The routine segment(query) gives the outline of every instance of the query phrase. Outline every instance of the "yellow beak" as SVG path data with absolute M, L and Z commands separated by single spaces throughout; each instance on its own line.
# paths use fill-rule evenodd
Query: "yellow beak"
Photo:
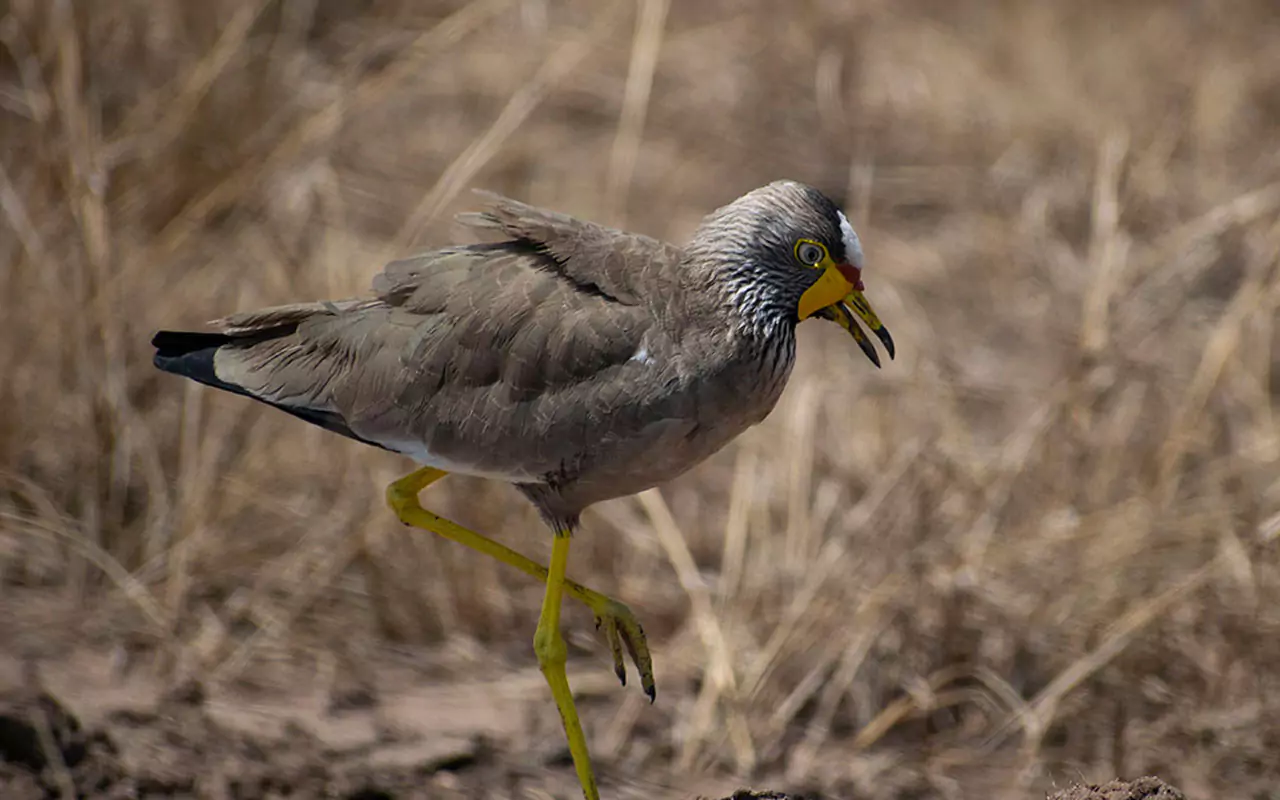
M 799 320 L 804 320 L 821 309 L 838 303 L 853 291 L 853 286 L 833 264 L 828 263 L 818 280 L 801 296 L 798 309 Z
M 836 303 L 822 308 L 815 312 L 817 316 L 837 322 L 850 333 L 866 356 L 879 368 L 880 360 L 874 347 L 854 317 L 859 318 L 877 337 L 885 347 L 891 360 L 895 355 L 895 345 L 888 331 L 881 322 L 863 293 L 855 288 Z

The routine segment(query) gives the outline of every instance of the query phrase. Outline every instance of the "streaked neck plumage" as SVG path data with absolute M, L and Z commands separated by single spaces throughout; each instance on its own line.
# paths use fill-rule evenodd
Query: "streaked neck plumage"
M 696 232 L 685 249 L 685 265 L 693 273 L 688 276 L 699 288 L 698 295 L 714 299 L 720 315 L 739 336 L 760 341 L 793 339 L 800 296 L 807 287 L 802 280 L 792 279 L 771 262 L 770 253 L 788 252 L 787 246 L 778 235 L 762 225 L 750 209 L 733 203 L 710 216 Z

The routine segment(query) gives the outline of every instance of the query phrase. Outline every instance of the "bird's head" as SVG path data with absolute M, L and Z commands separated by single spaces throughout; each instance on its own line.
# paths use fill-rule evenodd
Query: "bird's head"
M 864 257 L 861 242 L 845 214 L 823 193 L 799 182 L 783 180 L 756 189 L 709 215 L 690 245 L 727 267 L 727 282 L 734 301 L 757 316 L 788 315 L 795 323 L 815 316 L 844 326 L 872 362 L 879 368 L 880 358 L 857 319 L 873 332 L 893 359 L 895 352 L 893 340 L 865 297 L 863 279 Z

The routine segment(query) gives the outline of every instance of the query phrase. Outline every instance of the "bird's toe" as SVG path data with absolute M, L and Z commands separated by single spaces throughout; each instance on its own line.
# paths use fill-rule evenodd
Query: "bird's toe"
M 622 684 L 626 685 L 626 669 L 623 648 L 628 653 L 639 674 L 642 688 L 652 703 L 656 698 L 656 691 L 651 654 L 645 633 L 637 618 L 628 606 L 615 600 L 607 598 L 593 609 L 596 619 L 597 627 L 603 631 L 613 659 L 615 672 Z

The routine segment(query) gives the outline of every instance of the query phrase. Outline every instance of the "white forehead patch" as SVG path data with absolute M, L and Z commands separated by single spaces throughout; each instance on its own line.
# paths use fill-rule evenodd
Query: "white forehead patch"
M 863 252 L 859 237 L 854 230 L 845 214 L 837 209 L 846 257 L 851 266 L 863 269 Z

